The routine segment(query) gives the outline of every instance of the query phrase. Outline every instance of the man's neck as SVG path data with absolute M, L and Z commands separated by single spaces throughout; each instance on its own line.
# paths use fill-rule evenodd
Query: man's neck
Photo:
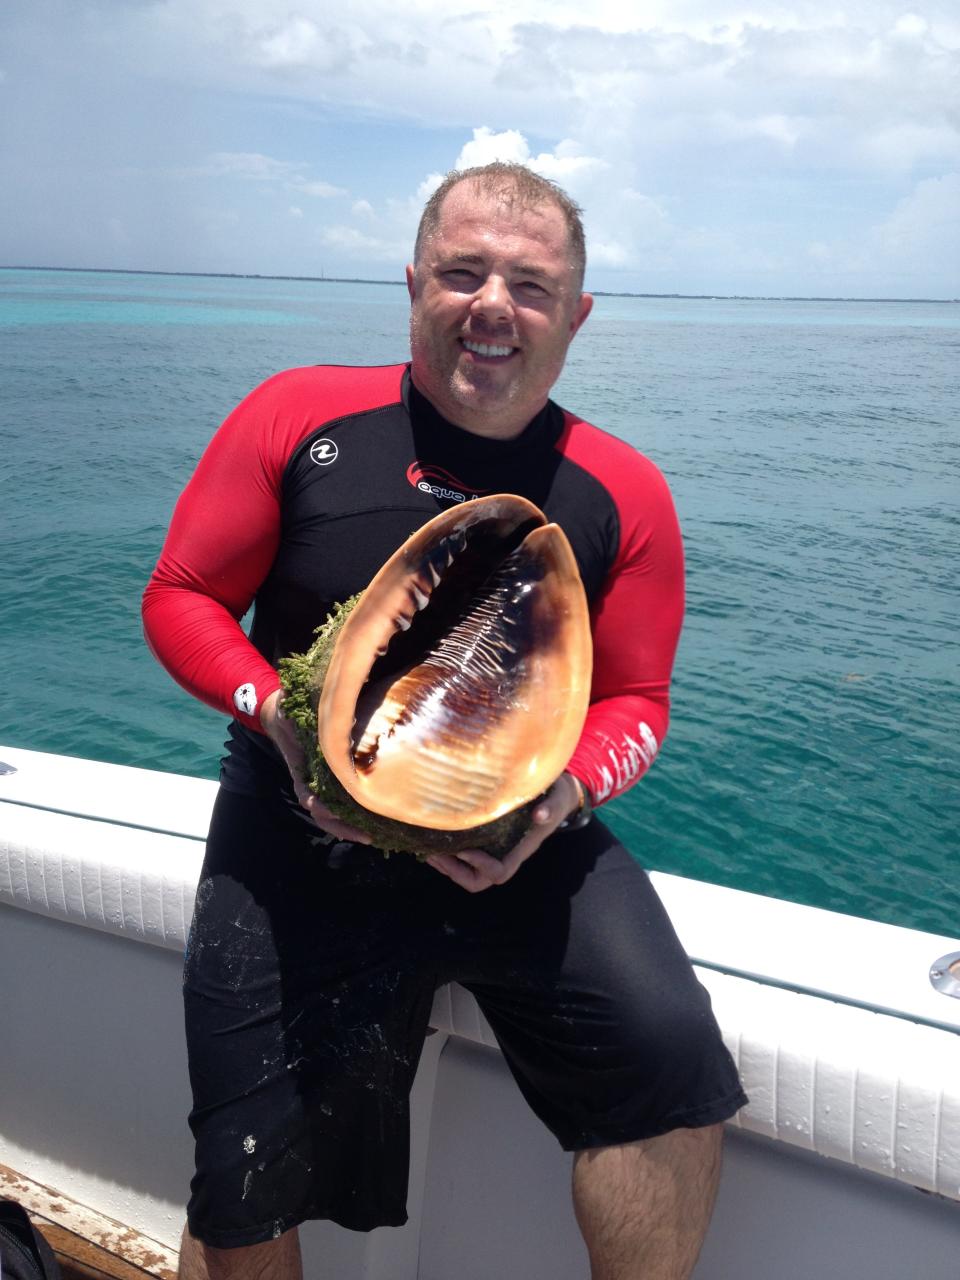
M 488 439 L 506 442 L 518 438 L 541 412 L 549 401 L 545 400 L 534 413 L 518 421 L 506 411 L 499 413 L 473 411 L 467 406 L 457 403 L 446 405 L 426 392 L 417 382 L 411 369 L 411 384 L 418 395 L 430 404 L 437 414 L 452 425 L 471 434 Z

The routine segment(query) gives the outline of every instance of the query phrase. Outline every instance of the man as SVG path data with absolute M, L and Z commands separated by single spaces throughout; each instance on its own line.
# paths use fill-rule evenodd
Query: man
M 682 553 L 672 503 L 662 477 L 642 455 L 553 405 L 548 396 L 593 299 L 582 291 L 584 248 L 579 211 L 559 189 L 519 166 L 496 164 L 448 177 L 424 212 L 409 280 L 412 362 L 408 368 L 291 370 L 258 387 L 221 427 L 181 499 L 144 605 L 150 645 L 185 688 L 235 716 L 199 889 L 184 982 L 198 1160 L 181 1257 L 182 1277 L 299 1277 L 298 1223 L 319 1216 L 361 1231 L 406 1220 L 407 1102 L 436 985 L 456 978 L 476 994 L 526 1099 L 574 1157 L 574 1203 L 596 1280 L 678 1280 L 691 1274 L 711 1211 L 719 1168 L 720 1126 L 745 1100 L 701 989 L 644 874 L 589 809 L 630 786 L 652 761 L 666 730 L 669 678 L 682 615 Z M 281 709 L 276 661 L 305 646 L 331 606 L 362 588 L 394 549 L 436 511 L 476 493 L 520 492 L 562 525 L 571 541 L 591 606 L 596 668 L 587 725 L 567 770 L 537 805 L 530 830 L 501 863 L 478 850 L 417 860 L 364 849 L 367 838 L 333 817 L 302 783 L 302 755 Z M 249 641 L 237 622 L 254 600 L 257 606 Z

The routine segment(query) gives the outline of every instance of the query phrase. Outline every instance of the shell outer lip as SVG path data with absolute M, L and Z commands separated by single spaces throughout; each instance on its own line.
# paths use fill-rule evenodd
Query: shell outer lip
M 505 538 L 534 529 L 558 542 L 564 566 L 564 601 L 575 620 L 568 625 L 583 675 L 576 688 L 563 696 L 575 704 L 566 733 L 567 745 L 560 750 L 549 777 L 537 772 L 533 785 L 520 797 L 513 797 L 498 818 L 528 807 L 548 788 L 564 768 L 579 735 L 588 704 L 592 653 L 587 605 L 574 558 L 565 536 L 535 505 L 517 495 L 499 494 L 476 499 L 441 513 L 417 530 L 384 564 L 345 621 L 333 649 L 317 711 L 317 745 L 331 774 L 355 806 L 414 831 L 433 832 L 459 841 L 462 848 L 479 847 L 470 832 L 486 832 L 495 822 L 477 822 L 475 816 L 461 823 L 405 823 L 405 807 L 382 807 L 369 786 L 365 788 L 353 760 L 353 708 L 378 652 L 382 654 L 397 630 L 407 630 L 416 611 L 425 607 L 447 564 L 438 561 L 449 556 L 451 547 L 462 550 L 471 532 L 487 522 L 502 526 Z M 540 738 L 551 736 L 539 725 Z

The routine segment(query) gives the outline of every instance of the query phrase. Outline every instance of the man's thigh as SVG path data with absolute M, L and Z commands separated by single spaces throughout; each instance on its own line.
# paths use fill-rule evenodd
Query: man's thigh
M 653 1137 L 676 1128 L 713 1124 L 734 1114 L 746 1099 L 712 1013 L 709 996 L 698 980 L 646 873 L 601 822 L 596 819 L 582 832 L 560 833 L 547 842 L 512 881 L 476 898 L 500 893 L 486 950 L 476 949 L 484 961 L 458 975 L 477 997 L 526 1098 L 565 1148 L 577 1150 Z

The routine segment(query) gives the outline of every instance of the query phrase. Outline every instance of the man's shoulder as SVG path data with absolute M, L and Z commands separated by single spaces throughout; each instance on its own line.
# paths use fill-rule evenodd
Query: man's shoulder
M 265 380 L 250 394 L 259 401 L 271 401 L 278 404 L 307 401 L 333 416 L 397 402 L 401 399 L 402 381 L 407 366 L 403 363 L 378 366 L 329 365 L 300 366 L 282 371 Z
M 615 494 L 638 485 L 659 487 L 667 484 L 657 464 L 633 445 L 612 433 L 597 426 L 576 414 L 562 408 L 563 428 L 556 446 L 564 457 L 590 474 L 606 488 Z
M 314 433 L 330 430 L 339 422 L 350 422 L 402 404 L 402 388 L 406 365 L 399 364 L 387 366 L 307 366 L 285 370 L 270 377 L 246 396 L 227 418 L 217 435 L 219 444 L 231 449 L 253 449 L 270 473 L 272 484 L 279 485 L 283 471 L 297 448 Z
M 565 458 L 591 478 L 587 483 L 597 484 L 616 512 L 618 561 L 622 565 L 633 559 L 639 563 L 652 545 L 679 546 L 679 532 L 674 501 L 667 481 L 657 464 L 627 441 L 597 427 L 574 414 L 564 411 L 564 428 L 557 445 Z

